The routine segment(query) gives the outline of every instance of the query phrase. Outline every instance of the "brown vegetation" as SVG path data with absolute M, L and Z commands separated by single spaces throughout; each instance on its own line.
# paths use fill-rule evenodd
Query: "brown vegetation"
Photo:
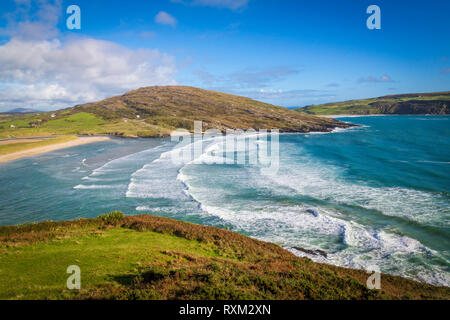
M 325 119 L 298 113 L 294 111 L 243 97 L 224 93 L 183 86 L 152 86 L 128 92 L 123 95 L 110 98 L 98 102 L 77 106 L 71 112 L 82 111 L 92 113 L 104 119 L 113 120 L 121 118 L 134 119 L 138 118 L 148 124 L 170 129 L 181 128 L 193 130 L 193 120 L 203 120 L 203 129 L 215 128 L 222 131 L 228 129 L 278 129 L 283 132 L 329 131 L 336 127 L 347 127 L 347 124 L 330 119 Z
M 81 290 L 78 294 L 66 297 L 80 299 L 450 299 L 450 288 L 433 286 L 394 276 L 382 274 L 382 290 L 369 290 L 366 286 L 367 272 L 316 263 L 306 258 L 300 258 L 274 244 L 256 240 L 226 230 L 147 215 L 121 217 L 117 212 L 97 219 L 82 219 L 74 221 L 48 222 L 18 226 L 0 227 L 0 248 L 26 246 L 61 238 L 72 238 L 80 229 L 103 233 L 118 229 L 130 229 L 140 233 L 153 232 L 163 235 L 169 235 L 188 240 L 190 250 L 171 250 L 160 247 L 157 252 L 162 258 L 157 259 L 147 258 L 134 274 L 126 273 L 113 275 L 114 281 Z M 194 250 L 198 247 L 209 248 L 213 254 L 203 255 Z M 148 254 L 155 250 L 149 248 Z

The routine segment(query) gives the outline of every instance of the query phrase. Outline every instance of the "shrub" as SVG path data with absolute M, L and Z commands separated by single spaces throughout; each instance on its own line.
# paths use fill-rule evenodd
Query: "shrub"
M 114 211 L 98 216 L 98 219 L 106 223 L 113 223 L 122 220 L 124 217 L 124 213 L 120 211 Z
M 154 266 L 149 270 L 143 273 L 142 276 L 144 282 L 152 282 L 162 280 L 170 276 L 170 271 L 167 269 L 162 267 L 156 266 Z

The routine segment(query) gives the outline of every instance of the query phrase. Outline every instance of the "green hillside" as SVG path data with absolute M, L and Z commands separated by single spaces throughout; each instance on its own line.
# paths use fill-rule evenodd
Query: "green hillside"
M 239 96 L 190 87 L 172 86 L 161 87 L 155 86 L 143 88 L 97 102 L 77 106 L 67 109 L 54 112 L 14 115 L 1 115 L 0 120 L 0 138 L 55 135 L 88 134 L 103 134 L 134 137 L 160 137 L 167 136 L 174 130 L 178 128 L 193 130 L 193 120 L 203 120 L 203 129 L 215 128 L 220 130 L 233 129 L 278 129 L 282 132 L 330 131 L 334 127 L 345 127 L 349 125 L 334 120 L 319 118 Z
M 382 114 L 431 114 L 435 115 L 450 114 L 450 92 L 439 92 L 435 93 L 404 94 L 400 95 L 391 95 L 368 99 L 352 100 L 341 102 L 318 105 L 314 105 L 296 109 L 300 113 L 319 115 L 359 115 Z
M 364 271 L 342 268 L 313 262 L 309 259 L 297 257 L 274 244 L 259 241 L 225 230 L 163 218 L 146 215 L 124 217 L 119 211 L 93 219 L 82 219 L 73 221 L 47 222 L 17 226 L 0 227 L 0 299 L 400 299 L 450 299 L 450 287 L 436 287 L 389 275 L 381 275 L 381 290 L 369 290 L 366 285 L 368 274 Z M 69 265 L 78 265 L 81 271 L 81 290 L 70 290 L 66 288 L 67 275 L 66 270 Z

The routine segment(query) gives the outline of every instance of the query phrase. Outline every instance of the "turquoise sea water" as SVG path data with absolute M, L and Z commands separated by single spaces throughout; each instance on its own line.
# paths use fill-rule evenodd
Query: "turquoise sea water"
M 450 116 L 380 116 L 376 117 L 353 117 L 340 119 L 363 126 L 326 134 L 283 134 L 279 136 L 280 162 L 277 174 L 269 176 L 262 174 L 258 165 L 206 164 L 199 160 L 212 156 L 211 151 L 221 142 L 212 138 L 206 143 L 204 152 L 196 160 L 183 164 L 175 164 L 170 157 L 176 144 L 166 139 L 119 139 L 71 148 L 0 165 L 0 226 L 34 221 L 71 219 L 82 217 L 93 217 L 110 210 L 118 209 L 130 214 L 147 213 L 231 229 L 256 238 L 277 243 L 298 255 L 307 256 L 314 260 L 354 268 L 376 268 L 383 272 L 404 276 L 434 284 L 450 285 Z M 292 247 L 326 251 L 328 256 L 307 254 Z

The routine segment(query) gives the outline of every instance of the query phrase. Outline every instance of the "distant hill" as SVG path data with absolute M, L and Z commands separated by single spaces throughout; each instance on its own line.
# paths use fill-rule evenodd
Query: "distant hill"
M 63 110 L 35 115 L 24 115 L 0 121 L 0 137 L 15 136 L 37 136 L 57 134 L 104 134 L 135 137 L 160 137 L 167 136 L 174 130 L 178 128 L 193 130 L 194 120 L 203 120 L 203 130 L 214 128 L 223 131 L 227 129 L 278 129 L 282 132 L 305 132 L 316 131 L 327 132 L 336 127 L 348 127 L 348 124 L 331 119 L 326 119 L 299 113 L 295 111 L 239 96 L 190 87 L 178 86 L 153 86 L 135 90 L 97 102 L 80 105 Z
M 390 95 L 384 96 L 376 98 L 344 101 L 345 102 L 330 103 L 319 105 L 314 105 L 296 109 L 300 113 L 319 115 L 338 115 L 342 114 L 355 115 L 384 114 L 397 114 L 401 115 L 410 114 L 431 114 L 435 115 L 450 114 L 450 91 L 445 92 Z
M 33 113 L 42 112 L 34 109 L 28 108 L 17 108 L 10 110 L 4 113 Z

